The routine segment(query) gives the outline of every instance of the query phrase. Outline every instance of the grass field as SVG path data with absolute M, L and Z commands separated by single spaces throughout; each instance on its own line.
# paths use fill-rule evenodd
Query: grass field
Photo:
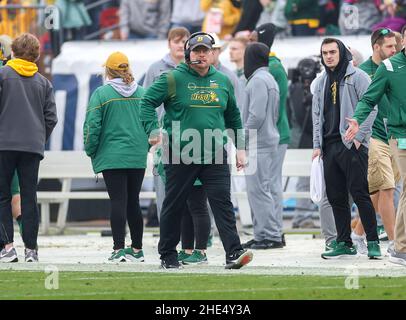
M 406 299 L 406 277 L 360 277 L 358 281 L 359 289 L 346 289 L 345 285 L 346 281 L 345 277 L 296 276 L 244 275 L 235 274 L 225 275 L 179 273 L 175 272 L 165 273 L 91 272 L 62 272 L 58 274 L 59 280 L 59 290 L 49 290 L 45 288 L 47 274 L 43 272 L 13 271 L 1 271 L 0 276 L 0 300 L 17 299 L 122 299 L 159 300 L 202 300 L 239 299 L 243 300 L 258 299 L 399 299 Z

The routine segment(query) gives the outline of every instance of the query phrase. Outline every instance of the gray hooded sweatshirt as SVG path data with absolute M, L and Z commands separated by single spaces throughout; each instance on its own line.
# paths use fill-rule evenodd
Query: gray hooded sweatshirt
M 202 26 L 203 21 L 206 13 L 202 11 L 200 5 L 200 0 L 173 0 L 173 8 L 172 13 L 171 22 L 175 24 L 187 24 L 193 26 Z
M 279 88 L 274 78 L 269 72 L 268 67 L 259 67 L 248 80 L 245 92 L 242 114 L 242 118 L 247 139 L 248 137 L 248 129 L 253 129 L 257 130 L 257 147 L 258 151 L 266 149 L 267 150 L 276 148 L 279 143 L 279 134 L 277 126 L 277 122 L 279 114 Z
M 234 94 L 236 98 L 236 102 L 239 109 L 240 110 L 241 110 L 244 99 L 244 87 L 243 83 L 239 80 L 235 73 L 223 65 L 223 64 L 219 63 L 216 67 L 217 70 L 225 74 L 230 80 L 234 88 Z
M 51 83 L 43 76 L 37 72 L 32 76 L 23 76 L 19 74 L 11 67 L 6 66 L 0 69 L 0 151 L 17 151 L 35 153 L 44 156 L 45 143 L 49 138 L 57 122 L 57 114 L 53 89 Z
M 147 88 L 151 86 L 153 82 L 157 80 L 162 74 L 168 71 L 172 70 L 177 67 L 175 63 L 172 59 L 169 53 L 166 55 L 160 60 L 152 64 L 147 71 L 143 82 L 143 87 L 147 89 Z M 160 121 L 163 116 L 165 112 L 165 111 L 162 104 L 157 110 L 158 118 Z
M 339 94 L 340 108 L 340 123 L 339 130 L 341 135 L 341 139 L 344 144 L 349 150 L 354 142 L 345 140 L 345 133 L 348 126 L 347 118 L 352 118 L 355 111 L 356 105 L 366 91 L 371 81 L 369 77 L 365 72 L 349 63 L 344 77 L 340 84 Z M 312 106 L 313 134 L 313 149 L 322 149 L 323 143 L 324 106 L 324 90 L 327 79 L 327 73 L 323 72 L 319 77 L 314 80 L 314 90 Z M 358 141 L 368 148 L 370 139 L 372 132 L 372 126 L 377 114 L 377 106 L 361 125 L 360 129 L 355 138 Z
M 119 13 L 122 32 L 129 33 L 130 30 L 141 35 L 157 35 L 159 39 L 166 39 L 169 28 L 171 11 L 170 4 L 170 0 L 122 0 L 121 3 Z

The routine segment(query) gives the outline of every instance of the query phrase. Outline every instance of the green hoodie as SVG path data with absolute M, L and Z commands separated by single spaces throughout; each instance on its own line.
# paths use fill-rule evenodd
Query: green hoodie
M 378 105 L 378 112 L 372 128 L 372 137 L 381 141 L 388 144 L 388 136 L 385 124 L 384 122 L 387 117 L 388 111 L 390 107 L 390 104 L 387 97 L 384 95 Z M 372 80 L 379 66 L 373 62 L 372 57 L 371 57 L 358 67 L 369 75 Z
M 288 89 L 288 80 L 286 72 L 280 60 L 276 57 L 274 53 L 270 53 L 269 62 L 269 71 L 276 81 L 278 85 L 280 98 L 279 117 L 277 122 L 277 126 L 280 136 L 279 144 L 290 144 L 290 130 L 287 116 L 286 105 Z
M 186 64 L 182 62 L 177 68 L 162 75 L 146 92 L 141 102 L 141 120 L 148 136 L 159 127 L 155 109 L 163 103 L 166 112 L 164 117 L 163 128 L 168 134 L 170 150 L 180 150 L 182 154 L 192 155 L 192 162 L 196 164 L 212 163 L 214 156 L 214 151 L 220 150 L 226 142 L 225 129 L 231 129 L 237 133 L 238 139 L 237 147 L 244 150 L 244 137 L 242 127 L 240 113 L 236 105 L 233 86 L 228 78 L 211 66 L 206 76 L 201 76 Z M 194 129 L 188 133 L 199 133 L 201 139 L 200 144 L 200 149 L 189 152 L 191 136 L 183 133 L 188 129 Z M 204 133 L 207 129 L 212 130 L 219 129 L 223 133 L 212 138 L 212 148 L 204 144 Z
M 148 145 L 148 141 L 139 119 L 140 111 L 140 101 L 145 89 L 138 87 L 132 96 L 127 97 L 121 96 L 111 85 L 104 85 L 95 90 L 91 97 L 87 110 L 86 117 L 83 129 L 84 135 L 84 143 L 86 154 L 91 158 L 94 172 L 97 173 L 107 169 L 141 169 L 146 168 L 147 163 Z
M 379 104 L 383 96 L 386 94 L 390 104 L 387 123 L 389 133 L 389 137 L 398 138 L 406 138 L 406 92 L 405 88 L 406 70 L 406 63 L 405 48 L 401 52 L 388 59 L 384 60 L 379 66 L 371 83 L 367 91 L 357 105 L 355 113 L 353 117 L 361 125 L 373 109 L 375 105 Z

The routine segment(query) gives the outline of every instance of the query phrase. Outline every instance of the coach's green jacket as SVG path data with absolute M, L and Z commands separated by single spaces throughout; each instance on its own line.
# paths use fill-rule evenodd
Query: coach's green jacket
M 111 85 L 105 85 L 95 90 L 91 97 L 86 113 L 86 117 L 83 129 L 84 133 L 84 145 L 86 153 L 91 158 L 94 172 L 97 173 L 107 169 L 141 169 L 146 168 L 147 163 L 148 143 L 147 137 L 142 127 L 140 120 L 140 104 L 141 98 L 144 92 L 143 88 L 138 86 L 135 92 L 129 97 L 125 97 L 117 92 Z
M 373 110 L 374 106 L 378 104 L 378 108 L 382 97 L 386 94 L 390 104 L 388 111 L 388 118 L 387 123 L 389 134 L 389 138 L 406 138 L 406 88 L 405 84 L 406 78 L 406 63 L 405 48 L 401 52 L 388 59 L 384 60 L 377 69 L 372 82 L 364 95 L 357 105 L 355 113 L 353 117 L 360 124 L 366 119 L 369 113 Z
M 237 148 L 244 149 L 244 137 L 240 113 L 236 104 L 233 86 L 228 78 L 211 66 L 207 75 L 202 77 L 185 63 L 181 63 L 178 67 L 161 76 L 144 94 L 141 104 L 141 120 L 148 137 L 154 130 L 159 128 L 155 109 L 163 103 L 166 112 L 164 117 L 163 128 L 168 134 L 170 150 L 174 153 L 177 149 L 181 151 L 182 155 L 189 154 L 193 163 L 197 164 L 206 163 L 211 163 L 214 157 L 213 151 L 222 149 L 226 140 L 224 135 L 225 129 L 232 129 L 238 136 Z M 215 139 L 207 139 L 212 142 L 212 147 L 204 144 L 204 135 L 205 129 L 213 130 L 218 129 L 224 134 L 215 135 Z M 190 149 L 192 139 L 200 142 L 200 148 Z M 186 132 L 187 129 L 193 129 Z

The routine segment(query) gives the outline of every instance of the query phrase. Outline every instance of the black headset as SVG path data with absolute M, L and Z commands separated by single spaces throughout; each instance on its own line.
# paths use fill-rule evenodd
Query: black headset
M 185 43 L 184 45 L 184 49 L 185 61 L 188 65 L 191 61 L 190 60 L 190 55 L 191 51 L 188 45 L 189 45 L 190 40 L 198 36 L 204 35 L 202 36 L 208 36 L 211 40 L 211 44 L 214 45 L 215 43 L 215 39 L 210 34 L 203 32 L 196 32 L 191 35 Z

